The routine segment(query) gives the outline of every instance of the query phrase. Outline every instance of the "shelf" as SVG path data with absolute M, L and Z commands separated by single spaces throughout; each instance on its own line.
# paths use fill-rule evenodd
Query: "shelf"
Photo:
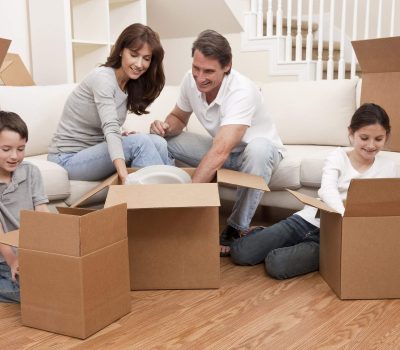
M 128 26 L 134 23 L 143 23 L 142 12 L 142 1 L 138 0 L 133 1 L 110 1 L 109 7 L 110 29 L 110 41 L 115 42 L 122 31 Z

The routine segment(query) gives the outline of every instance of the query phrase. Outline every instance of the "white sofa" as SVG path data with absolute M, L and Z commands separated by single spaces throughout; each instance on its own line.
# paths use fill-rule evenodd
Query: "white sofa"
M 360 80 L 267 83 L 260 86 L 268 107 L 287 150 L 285 157 L 278 169 L 273 175 L 270 184 L 271 192 L 264 194 L 261 205 L 293 209 L 299 209 L 302 205 L 288 193 L 285 188 L 295 189 L 315 196 L 320 184 L 323 160 L 332 149 L 338 146 L 348 146 L 347 126 L 359 100 Z M 66 171 L 61 167 L 46 160 L 47 147 L 58 123 L 65 100 L 75 85 L 68 84 L 52 86 L 10 87 L 0 86 L 0 109 L 17 112 L 27 123 L 30 135 L 26 151 L 26 160 L 36 164 L 40 169 L 44 178 L 45 190 L 52 204 L 69 205 L 95 186 L 99 182 L 70 181 Z M 144 116 L 129 115 L 123 128 L 148 133 L 150 123 L 155 119 L 164 119 L 166 115 L 174 106 L 179 90 L 179 86 L 166 86 L 159 97 L 149 109 L 151 114 Z M 207 133 L 193 115 L 187 129 L 192 132 Z M 221 199 L 234 200 L 235 191 L 230 188 L 220 188 Z M 385 152 L 391 157 L 400 165 L 400 154 L 396 152 Z M 99 202 L 105 196 L 104 191 L 92 199 L 90 203 Z

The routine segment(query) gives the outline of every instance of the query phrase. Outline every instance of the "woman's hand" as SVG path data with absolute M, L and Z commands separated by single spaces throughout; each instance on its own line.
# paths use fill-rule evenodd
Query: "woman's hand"
M 11 271 L 11 278 L 13 282 L 16 282 L 16 276 L 19 275 L 19 262 L 18 257 L 14 255 L 14 259 L 10 262 L 9 266 Z
M 123 136 L 127 136 L 133 134 L 137 133 L 135 132 L 137 131 L 122 131 L 121 135 Z

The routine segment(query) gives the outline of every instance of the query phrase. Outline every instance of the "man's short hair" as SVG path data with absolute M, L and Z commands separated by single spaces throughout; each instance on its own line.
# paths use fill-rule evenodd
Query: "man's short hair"
M 13 112 L 1 111 L 0 112 L 0 133 L 4 130 L 10 130 L 15 132 L 19 134 L 21 138 L 22 139 L 26 139 L 24 140 L 28 141 L 28 129 L 26 124 L 19 115 Z
M 232 62 L 232 53 L 230 45 L 226 38 L 217 32 L 213 30 L 206 30 L 201 32 L 197 38 L 194 42 L 192 48 L 192 58 L 194 55 L 195 50 L 200 51 L 204 56 L 216 59 L 220 64 L 222 68 L 226 67 L 228 65 Z M 229 74 L 230 70 L 226 73 Z

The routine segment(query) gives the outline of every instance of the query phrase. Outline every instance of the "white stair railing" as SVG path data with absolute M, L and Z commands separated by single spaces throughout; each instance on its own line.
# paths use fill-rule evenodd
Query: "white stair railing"
M 274 56 L 280 66 L 284 64 L 298 68 L 300 64 L 304 64 L 304 71 L 309 70 L 310 64 L 314 65 L 315 76 L 308 78 L 317 79 L 333 79 L 336 75 L 338 79 L 353 78 L 357 73 L 357 60 L 350 44 L 350 40 L 357 40 L 390 36 L 400 35 L 400 12 L 397 6 L 400 0 L 382 0 L 374 1 L 372 7 L 371 0 L 332 0 L 328 1 L 320 0 L 248 0 L 250 11 L 246 13 L 245 28 L 247 40 L 258 39 L 257 49 L 261 48 L 259 39 L 276 39 L 279 53 Z M 313 50 L 314 38 L 317 38 L 317 50 Z M 303 14 L 303 6 L 309 10 Z M 295 51 L 294 60 L 292 55 L 293 47 Z M 284 33 L 283 24 L 287 25 Z M 296 25 L 292 26 L 294 18 Z M 264 2 L 267 7 L 264 11 Z M 306 53 L 303 58 L 303 49 Z M 295 10 L 296 16 L 292 15 Z M 337 73 L 334 72 L 337 66 Z

